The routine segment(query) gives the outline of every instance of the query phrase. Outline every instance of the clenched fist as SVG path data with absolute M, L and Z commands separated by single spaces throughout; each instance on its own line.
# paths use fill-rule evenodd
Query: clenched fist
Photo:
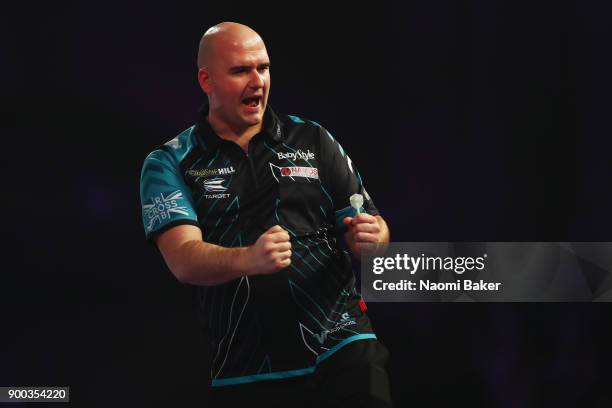
M 360 213 L 353 217 L 345 217 L 342 222 L 349 228 L 345 234 L 345 238 L 348 245 L 356 257 L 361 256 L 362 248 L 366 245 L 373 245 L 374 248 L 378 243 L 388 242 L 388 231 L 382 220 L 380 223 L 378 218 L 366 213 Z
M 271 274 L 289 266 L 291 263 L 291 246 L 289 234 L 282 227 L 275 225 L 262 234 L 253 245 L 246 249 L 246 257 L 250 270 L 249 275 L 266 274 Z

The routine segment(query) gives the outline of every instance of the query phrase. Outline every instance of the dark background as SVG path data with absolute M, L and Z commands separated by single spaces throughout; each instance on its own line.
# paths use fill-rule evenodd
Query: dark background
M 69 385 L 73 406 L 115 406 L 163 403 L 172 406 L 205 406 L 206 359 L 189 288 L 176 282 L 156 250 L 146 244 L 140 217 L 139 178 L 142 161 L 152 149 L 192 125 L 204 96 L 197 85 L 195 59 L 200 36 L 209 26 L 224 20 L 244 22 L 259 32 L 266 42 L 272 63 L 271 105 L 279 112 L 294 113 L 322 124 L 341 142 L 359 168 L 368 189 L 391 228 L 393 241 L 612 241 L 610 126 L 612 56 L 610 52 L 611 6 L 596 2 L 470 0 L 466 1 L 408 1 L 401 4 L 264 3 L 210 2 L 168 3 L 96 1 L 23 6 L 14 29 L 2 34 L 2 111 L 5 236 L 1 286 L 0 385 Z M 612 364 L 611 304 L 370 304 L 370 315 L 380 338 L 390 350 L 393 393 L 397 407 L 462 405 L 506 407 L 611 406 L 608 369 Z

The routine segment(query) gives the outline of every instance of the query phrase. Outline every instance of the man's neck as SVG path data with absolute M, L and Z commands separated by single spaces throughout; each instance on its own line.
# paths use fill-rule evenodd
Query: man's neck
M 246 153 L 248 150 L 248 145 L 250 141 L 256 134 L 260 132 L 264 124 L 262 123 L 244 128 L 235 128 L 225 123 L 214 116 L 209 115 L 206 118 L 214 132 L 222 139 L 237 143 Z

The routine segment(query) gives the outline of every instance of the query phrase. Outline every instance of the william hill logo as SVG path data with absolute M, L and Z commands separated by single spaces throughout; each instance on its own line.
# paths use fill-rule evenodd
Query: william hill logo
M 188 170 L 187 173 L 189 176 L 196 177 L 209 177 L 214 176 L 227 175 L 235 173 L 233 166 L 229 166 L 231 167 L 220 168 L 208 169 Z

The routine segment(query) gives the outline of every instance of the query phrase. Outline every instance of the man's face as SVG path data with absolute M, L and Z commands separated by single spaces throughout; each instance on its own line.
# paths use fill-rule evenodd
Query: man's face
M 269 58 L 265 46 L 261 40 L 257 38 L 240 41 L 226 42 L 218 45 L 215 50 L 213 61 L 208 68 L 209 80 L 207 93 L 209 97 L 210 113 L 214 115 L 228 126 L 238 130 L 257 125 L 263 122 L 263 116 L 267 103 L 270 86 Z

